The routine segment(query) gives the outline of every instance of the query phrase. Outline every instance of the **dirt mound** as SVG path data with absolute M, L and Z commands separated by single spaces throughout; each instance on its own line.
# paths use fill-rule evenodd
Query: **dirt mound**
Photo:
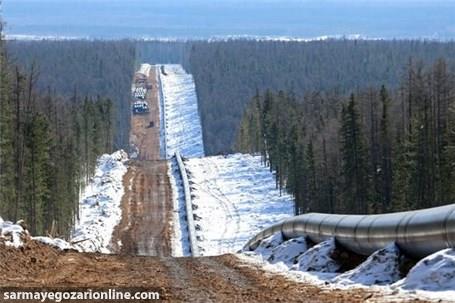
M 22 247 L 16 248 L 0 244 L 0 265 L 0 276 L 2 277 L 2 281 L 9 284 L 11 281 L 13 287 L 17 281 L 17 286 L 21 286 L 23 281 L 29 281 L 30 276 L 38 272 L 47 270 L 54 259 L 64 252 L 60 251 L 49 246 L 36 241 L 33 241 L 29 238 L 24 238 L 24 243 Z
M 362 302 L 372 294 L 362 291 L 322 291 L 317 287 L 290 281 L 280 276 L 271 276 L 259 268 L 253 267 L 240 262 L 235 256 L 227 255 L 216 257 L 191 258 L 150 257 L 115 255 L 106 255 L 91 253 L 79 253 L 72 251 L 61 251 L 36 242 L 27 242 L 21 250 L 0 245 L 0 257 L 5 261 L 0 268 L 0 282 L 3 287 L 40 287 L 48 290 L 63 289 L 110 288 L 121 289 L 139 288 L 158 292 L 164 301 L 173 302 L 313 302 Z

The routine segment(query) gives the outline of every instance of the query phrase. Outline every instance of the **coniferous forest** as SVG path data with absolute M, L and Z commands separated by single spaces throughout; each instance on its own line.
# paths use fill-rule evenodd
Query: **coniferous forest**
M 8 52 L 12 55 L 10 59 L 22 69 L 28 71 L 33 64 L 39 75 L 36 80 L 36 88 L 41 92 L 51 89 L 52 93 L 68 98 L 88 96 L 97 98 L 98 96 L 109 98 L 113 102 L 115 111 L 114 128 L 114 144 L 117 149 L 126 147 L 128 143 L 130 120 L 128 99 L 130 95 L 131 80 L 135 69 L 136 48 L 134 43 L 130 41 L 95 41 L 75 40 L 59 41 L 44 40 L 40 41 L 8 41 L 7 46 Z
M 195 78 L 203 130 L 206 154 L 214 154 L 236 151 L 261 153 L 276 175 L 277 186 L 292 193 L 296 199 L 296 213 L 308 211 L 371 213 L 426 207 L 454 201 L 453 163 L 455 106 L 453 102 L 455 42 L 334 40 L 303 42 L 258 41 L 248 40 L 170 42 L 166 41 L 44 41 L 2 41 L 0 148 L 0 211 L 6 220 L 25 218 L 32 232 L 67 234 L 76 214 L 79 191 L 92 173 L 97 155 L 120 148 L 127 148 L 130 119 L 128 101 L 132 74 L 140 62 L 182 64 Z
M 354 90 L 385 85 L 390 89 L 396 89 L 410 58 L 430 64 L 439 58 L 445 58 L 452 68 L 455 64 L 455 42 L 422 41 L 342 40 L 335 40 L 300 42 L 234 40 L 230 41 L 193 42 L 188 67 L 195 79 L 203 129 L 206 154 L 215 154 L 233 151 L 233 147 L 242 115 L 247 103 L 255 95 L 256 90 L 291 91 L 301 97 L 310 92 L 323 92 L 338 91 L 343 94 Z
M 260 152 L 265 162 L 276 174 L 276 184 L 280 189 L 289 191 L 296 199 L 296 213 L 311 211 L 335 213 L 379 213 L 424 208 L 451 203 L 455 197 L 455 75 L 442 58 L 430 65 L 417 61 L 409 61 L 398 85 L 391 88 L 383 86 L 354 90 L 350 93 L 309 91 L 300 99 L 292 91 L 262 92 L 252 98 L 243 117 L 237 139 L 237 148 L 242 152 Z
M 106 43 L 70 42 L 8 42 L 8 48 L 0 38 L 0 200 L 0 212 L 4 220 L 13 220 L 24 219 L 32 234 L 47 234 L 67 236 L 77 216 L 80 191 L 93 172 L 97 157 L 103 153 L 112 152 L 115 145 L 119 145 L 125 140 L 118 136 L 118 107 L 121 97 L 111 98 L 119 89 L 123 95 L 128 94 L 130 75 L 134 69 L 133 60 L 122 64 L 131 65 L 126 68 L 124 79 L 119 79 L 106 73 L 113 70 L 112 65 L 118 67 L 124 58 L 113 57 L 108 58 L 103 55 L 118 53 L 118 45 Z M 129 79 L 119 87 L 114 87 L 125 79 Z M 129 114 L 127 109 L 122 115 Z M 131 57 L 134 61 L 134 51 Z

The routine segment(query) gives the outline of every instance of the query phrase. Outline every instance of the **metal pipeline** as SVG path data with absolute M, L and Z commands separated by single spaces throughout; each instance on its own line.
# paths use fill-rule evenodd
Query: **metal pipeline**
M 185 166 L 184 166 L 182 158 L 179 151 L 176 151 L 175 155 L 180 173 L 182 180 L 184 190 L 185 200 L 185 205 L 186 213 L 188 228 L 189 241 L 192 257 L 196 257 L 200 256 L 198 247 L 197 243 L 194 220 L 192 205 L 190 188 L 187 174 Z
M 455 204 L 444 206 L 421 210 L 375 215 L 334 215 L 318 213 L 310 213 L 290 218 L 269 227 L 263 230 L 247 242 L 244 248 L 248 250 L 253 250 L 259 245 L 260 241 L 280 231 L 285 239 L 289 239 L 306 235 L 313 242 L 318 243 L 333 237 L 342 246 L 358 254 L 368 255 L 394 241 L 402 251 L 407 255 L 414 258 L 422 258 L 442 249 L 455 247 Z

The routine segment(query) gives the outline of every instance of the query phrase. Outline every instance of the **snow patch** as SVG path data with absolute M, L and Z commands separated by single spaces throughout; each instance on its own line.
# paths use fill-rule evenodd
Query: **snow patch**
M 336 247 L 334 239 L 322 242 L 305 251 L 304 247 L 306 243 L 303 237 L 285 241 L 280 244 L 280 233 L 264 240 L 254 252 L 246 251 L 236 256 L 243 261 L 260 266 L 265 270 L 273 273 L 282 275 L 297 282 L 310 283 L 324 289 L 341 289 L 364 288 L 377 292 L 381 302 L 390 301 L 399 302 L 414 299 L 423 299 L 453 302 L 455 297 L 455 249 L 445 249 L 423 259 L 413 267 L 405 278 L 396 282 L 400 277 L 400 266 L 404 257 L 395 244 L 391 244 L 386 247 L 375 252 L 365 261 L 354 269 L 343 273 L 338 273 L 339 266 L 330 256 Z M 299 239 L 300 245 L 293 241 Z M 298 262 L 292 266 L 293 260 Z
M 144 63 L 143 65 L 142 63 L 138 72 L 139 73 L 140 73 L 148 77 L 150 73 L 152 66 L 150 64 Z
M 262 240 L 258 246 L 254 251 L 256 254 L 261 255 L 264 259 L 268 259 L 272 254 L 274 249 L 278 247 L 284 240 L 281 233 L 275 233 L 275 234 L 266 238 Z
M 101 156 L 98 160 L 94 176 L 84 191 L 79 207 L 79 219 L 76 223 L 72 234 L 72 238 L 71 242 L 77 243 L 76 246 L 82 250 L 88 252 L 94 252 L 111 253 L 111 239 L 114 228 L 120 221 L 121 217 L 121 212 L 120 203 L 124 193 L 123 182 L 123 177 L 127 170 L 126 162 L 129 156 L 122 149 L 110 155 L 106 154 Z
M 201 158 L 193 158 L 186 160 L 185 164 L 188 174 L 194 211 L 196 235 L 199 243 L 201 255 L 208 256 L 240 251 L 248 240 L 263 229 L 293 215 L 293 197 L 284 192 L 280 193 L 275 186 L 275 178 L 272 172 L 262 164 L 261 157 L 247 154 L 234 154 L 226 156 L 216 156 Z
M 400 279 L 400 264 L 402 260 L 402 255 L 398 247 L 393 243 L 386 247 L 375 252 L 364 262 L 354 269 L 346 272 L 340 275 L 334 279 L 334 282 L 344 285 L 358 284 L 367 285 L 385 285 L 394 283 Z
M 340 269 L 340 265 L 334 260 L 331 257 L 336 248 L 335 240 L 336 239 L 332 238 L 322 242 L 314 246 L 305 252 L 297 258 L 297 263 L 291 267 L 292 270 L 307 271 L 312 271 L 326 273 L 335 273 Z
M 192 75 L 186 73 L 181 65 L 164 65 L 165 74 L 160 75 L 163 96 L 165 129 L 166 158 L 171 158 L 177 150 L 185 157 L 195 157 L 204 156 L 204 151 L 202 135 L 202 129 L 198 109 L 198 104 L 194 81 Z
M 298 257 L 308 250 L 308 246 L 307 242 L 306 237 L 300 237 L 284 241 L 282 234 L 279 232 L 271 236 L 262 240 L 253 253 L 265 260 L 271 264 L 278 264 L 280 263 L 289 269 L 291 267 L 297 262 Z M 248 255 L 251 255 L 251 252 L 247 251 L 242 252 Z
M 329 282 L 333 278 L 338 274 L 334 273 L 304 272 L 305 271 L 291 270 L 287 264 L 283 262 L 271 263 L 265 259 L 261 256 L 249 251 L 250 252 L 245 252 L 236 255 L 238 258 L 248 263 L 260 266 L 265 270 L 273 273 L 281 275 L 287 278 L 297 282 L 308 283 L 322 287 L 326 287 L 330 285 Z
M 281 262 L 290 267 L 294 265 L 297 261 L 300 255 L 304 254 L 308 250 L 308 246 L 307 241 L 305 237 L 299 237 L 292 239 L 288 240 L 273 248 L 271 254 L 267 260 L 269 262 L 273 264 Z
M 20 225 L 16 223 L 16 224 L 13 223 L 9 221 L 4 221 L 0 216 L 0 239 L 3 240 L 5 245 L 7 246 L 11 246 L 17 248 L 21 247 L 23 244 L 22 238 L 29 233 Z
M 34 240 L 61 250 L 66 250 L 70 249 L 79 250 L 74 246 L 70 243 L 64 240 L 57 238 L 53 238 L 41 236 L 35 236 L 37 237 L 32 237 L 32 240 Z
M 18 248 L 22 247 L 24 245 L 24 241 L 26 237 L 28 238 L 29 234 L 27 230 L 21 225 L 20 221 L 15 224 L 9 221 L 4 221 L 0 216 L 0 240 L 7 246 Z M 36 237 L 31 237 L 31 239 L 53 247 L 58 248 L 62 250 L 67 249 L 77 249 L 66 241 L 61 239 L 38 236 Z
M 403 279 L 394 284 L 394 287 L 398 287 L 407 290 L 418 290 L 442 292 L 446 292 L 447 297 L 452 299 L 455 298 L 455 249 L 445 249 L 435 253 L 421 260 L 411 269 L 406 278 Z

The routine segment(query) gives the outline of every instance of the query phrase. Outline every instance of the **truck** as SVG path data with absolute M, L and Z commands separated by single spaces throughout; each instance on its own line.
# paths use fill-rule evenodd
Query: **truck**
M 132 108 L 133 114 L 141 114 L 148 113 L 149 111 L 149 107 L 147 102 L 142 100 L 138 100 L 134 102 Z
M 133 94 L 133 97 L 139 99 L 145 99 L 146 93 L 147 93 L 147 89 L 142 87 L 136 87 Z

